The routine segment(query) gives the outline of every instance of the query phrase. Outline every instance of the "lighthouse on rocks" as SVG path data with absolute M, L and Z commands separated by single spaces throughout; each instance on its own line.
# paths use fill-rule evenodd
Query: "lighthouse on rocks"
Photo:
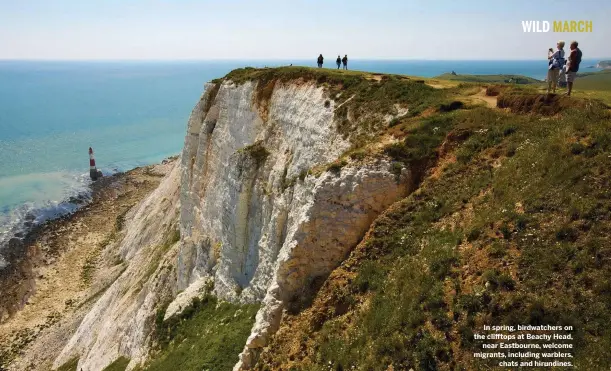
M 90 168 L 90 176 L 92 180 L 93 181 L 97 180 L 97 179 L 102 177 L 103 175 L 101 171 L 97 170 L 94 157 L 93 151 L 91 147 L 89 147 Z

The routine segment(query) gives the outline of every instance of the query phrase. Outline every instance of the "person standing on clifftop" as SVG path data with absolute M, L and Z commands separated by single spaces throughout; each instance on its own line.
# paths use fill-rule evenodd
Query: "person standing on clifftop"
M 337 68 L 340 69 L 341 62 L 341 58 L 338 54 L 338 56 L 336 60 Z
M 343 65 L 343 69 L 345 70 L 349 69 L 347 68 L 348 58 L 346 54 L 342 60 Z
M 566 66 L 566 78 L 568 89 L 565 95 L 570 96 L 571 94 L 574 80 L 579 69 L 579 65 L 581 61 L 582 57 L 582 53 L 578 46 L 578 41 L 573 41 L 570 45 L 570 53 L 568 58 L 568 62 Z
M 323 54 L 320 54 L 317 60 L 317 64 L 319 68 L 322 68 L 324 60 L 324 59 L 322 55 Z
M 551 92 L 555 93 L 559 74 L 561 69 L 564 65 L 564 56 L 565 54 L 563 49 L 565 42 L 561 40 L 557 44 L 557 49 L 555 52 L 548 54 L 548 59 L 551 63 L 548 64 L 548 72 L 547 76 L 548 86 L 547 93 L 549 94 Z

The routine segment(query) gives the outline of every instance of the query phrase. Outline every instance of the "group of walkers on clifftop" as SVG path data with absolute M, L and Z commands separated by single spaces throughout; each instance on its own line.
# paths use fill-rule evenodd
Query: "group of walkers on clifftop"
M 343 64 L 343 69 L 347 71 L 348 58 L 346 54 L 343 58 L 342 57 L 341 59 L 339 54 L 336 60 L 337 68 L 338 70 Z M 322 54 L 320 54 L 317 59 L 317 64 L 319 68 L 323 68 L 324 58 Z
M 547 93 L 551 92 L 555 93 L 557 84 L 558 86 L 563 87 L 566 80 L 567 91 L 565 95 L 570 96 L 572 91 L 574 80 L 579 69 L 579 64 L 581 63 L 582 53 L 578 46 L 578 41 L 572 41 L 570 45 L 570 52 L 567 60 L 565 58 L 565 54 L 564 50 L 565 42 L 561 40 L 557 44 L 557 49 L 554 51 L 551 47 L 548 51 L 548 69 L 547 78 L 548 86 Z

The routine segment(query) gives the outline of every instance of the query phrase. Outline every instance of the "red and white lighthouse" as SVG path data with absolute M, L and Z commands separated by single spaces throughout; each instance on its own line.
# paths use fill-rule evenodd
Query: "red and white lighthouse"
M 93 181 L 97 180 L 98 178 L 102 177 L 102 175 L 101 171 L 98 171 L 96 167 L 95 160 L 92 148 L 90 146 L 89 148 L 90 168 L 90 176 Z

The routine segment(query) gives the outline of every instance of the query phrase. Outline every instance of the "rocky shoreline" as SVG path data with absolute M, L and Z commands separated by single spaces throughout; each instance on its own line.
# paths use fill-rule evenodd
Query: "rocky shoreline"
M 8 247 L 3 250 L 3 256 L 10 264 L 0 271 L 0 335 L 0 369 L 50 369 L 41 365 L 51 363 L 67 339 L 62 339 L 68 336 L 65 326 L 72 327 L 77 326 L 87 309 L 117 275 L 120 270 L 111 256 L 107 256 L 122 227 L 121 222 L 125 214 L 155 189 L 173 165 L 177 157 L 171 157 L 159 164 L 141 167 L 102 178 L 91 185 L 91 200 L 77 197 L 69 202 L 83 204 L 75 212 L 32 227 L 28 233 L 11 239 Z M 55 349 L 47 349 L 50 342 L 57 345 Z M 49 342 L 49 337 L 57 337 L 56 341 Z M 37 343 L 48 345 L 37 348 Z

